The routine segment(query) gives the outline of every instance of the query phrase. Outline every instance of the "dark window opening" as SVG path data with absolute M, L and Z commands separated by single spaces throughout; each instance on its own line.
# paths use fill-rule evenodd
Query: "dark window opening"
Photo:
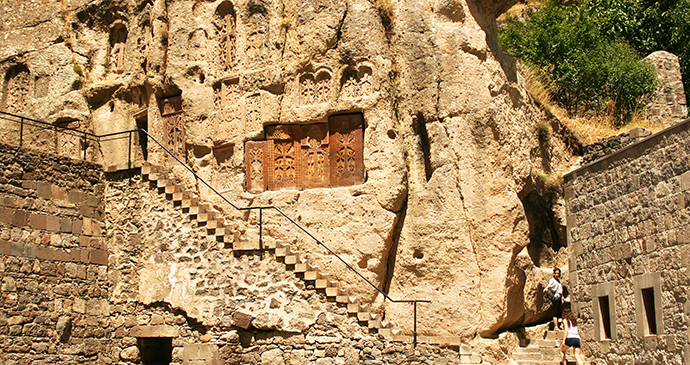
M 656 316 L 656 312 L 654 296 L 654 289 L 652 286 L 651 288 L 641 289 L 643 301 L 648 332 L 647 334 L 652 335 L 657 335 Z
M 611 339 L 611 322 L 609 306 L 609 296 L 602 296 L 598 298 L 599 304 L 600 319 L 601 321 L 603 332 L 603 339 Z
M 137 338 L 137 346 L 139 349 L 141 361 L 142 365 L 169 365 L 172 361 L 172 338 L 155 338 Z

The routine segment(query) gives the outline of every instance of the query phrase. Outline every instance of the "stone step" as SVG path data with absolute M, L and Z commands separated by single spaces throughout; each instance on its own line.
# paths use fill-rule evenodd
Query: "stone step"
M 316 280 L 315 281 L 315 288 L 318 289 L 324 289 L 328 287 L 328 281 L 327 277 L 323 277 Z
M 521 343 L 521 347 L 525 347 L 529 346 L 534 347 L 556 347 L 560 345 L 560 342 L 556 340 L 533 339 L 522 339 L 520 341 Z
M 225 228 L 224 223 L 224 219 L 219 217 L 216 217 L 215 219 L 207 221 L 206 228 L 209 229 L 214 229 Z
M 180 202 L 186 199 L 189 199 L 193 196 L 187 191 L 179 191 L 172 194 L 172 200 L 175 202 Z
M 304 274 L 304 280 L 307 281 L 316 281 L 319 277 L 319 275 L 318 271 L 312 270 L 310 271 L 306 271 Z

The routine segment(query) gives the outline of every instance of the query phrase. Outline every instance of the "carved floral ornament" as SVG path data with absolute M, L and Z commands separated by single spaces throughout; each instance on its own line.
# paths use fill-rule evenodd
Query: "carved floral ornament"
M 249 192 L 258 193 L 268 190 L 321 188 L 357 185 L 364 182 L 363 149 L 363 118 L 361 113 L 330 116 L 328 123 L 301 125 L 275 125 L 266 127 L 266 141 L 247 141 L 245 148 L 246 187 Z

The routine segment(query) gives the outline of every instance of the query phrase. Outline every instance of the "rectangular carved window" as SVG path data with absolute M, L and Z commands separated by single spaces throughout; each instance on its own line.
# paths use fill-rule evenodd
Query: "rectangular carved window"
M 641 290 L 644 307 L 644 311 L 646 322 L 647 327 L 646 335 L 657 335 L 656 322 L 656 310 L 654 300 L 654 288 L 650 287 Z
M 363 148 L 363 119 L 361 113 L 331 116 L 327 123 L 303 125 L 276 125 L 266 127 L 266 141 L 250 141 L 245 144 L 246 187 L 248 192 L 257 193 L 267 190 L 300 189 L 348 186 L 364 183 Z
M 611 324 L 610 305 L 609 300 L 609 296 L 602 296 L 598 298 L 600 318 L 601 330 L 602 335 L 603 333 L 602 339 L 612 339 Z

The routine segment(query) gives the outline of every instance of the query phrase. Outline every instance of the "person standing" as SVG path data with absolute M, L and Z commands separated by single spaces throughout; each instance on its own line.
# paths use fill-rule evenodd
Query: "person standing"
M 552 294 L 551 299 L 553 311 L 553 316 L 554 330 L 556 331 L 560 330 L 559 322 L 559 318 L 561 318 L 562 312 L 563 292 L 563 288 L 560 281 L 561 270 L 558 268 L 554 268 L 553 273 L 553 277 L 549 281 L 548 286 L 544 290 L 545 293 L 551 290 Z
M 577 326 L 577 319 L 574 313 L 568 310 L 564 315 L 563 322 L 565 328 L 563 342 L 560 349 L 561 364 L 568 365 L 565 356 L 566 351 L 570 348 L 574 348 L 577 365 L 583 365 L 584 363 L 583 355 L 581 353 L 581 342 Z

